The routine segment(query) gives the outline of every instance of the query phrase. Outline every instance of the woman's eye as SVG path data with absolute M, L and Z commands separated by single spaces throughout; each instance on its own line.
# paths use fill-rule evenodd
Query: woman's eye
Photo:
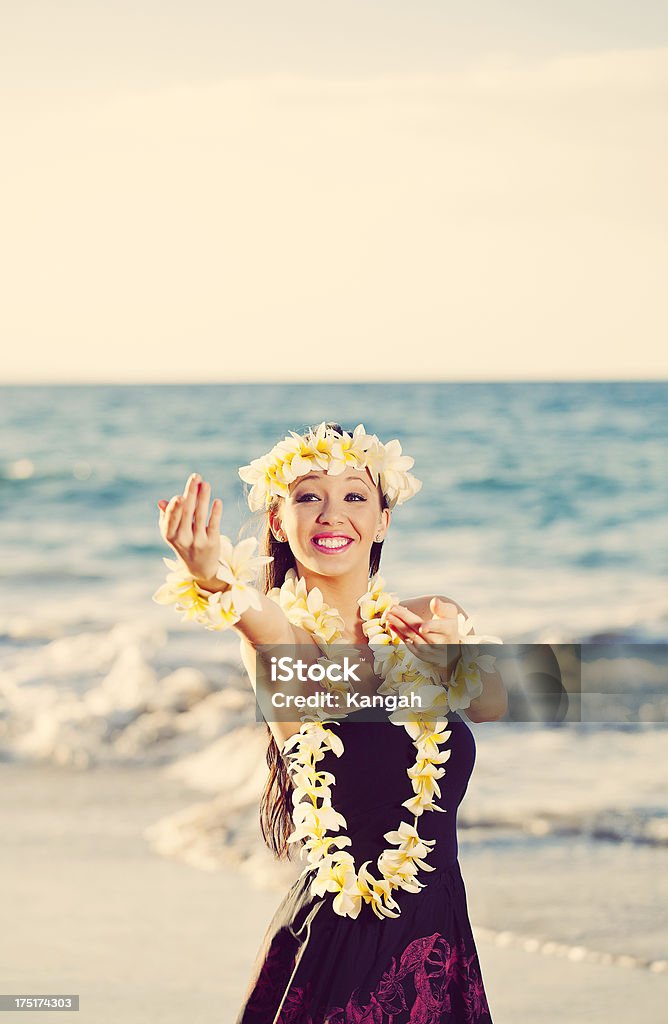
M 319 499 L 317 495 L 311 492 L 301 494 L 297 499 L 296 498 L 297 502 L 301 502 L 311 498 Z M 363 501 L 367 500 L 364 495 L 360 494 L 356 492 L 350 492 L 346 495 L 346 499 L 351 498 L 355 498 Z

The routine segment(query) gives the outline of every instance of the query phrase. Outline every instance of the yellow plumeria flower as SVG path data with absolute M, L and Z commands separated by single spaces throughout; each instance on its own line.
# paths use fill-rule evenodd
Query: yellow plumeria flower
M 332 772 L 320 771 L 312 764 L 301 765 L 297 764 L 291 768 L 291 776 L 293 780 L 297 785 L 304 786 L 310 784 L 319 784 L 331 785 L 335 783 L 335 777 Z
M 295 569 L 290 569 L 286 574 L 285 582 L 281 588 L 272 588 L 267 596 L 279 604 L 290 621 L 304 629 L 323 638 L 327 644 L 345 628 L 343 620 L 336 612 L 332 612 L 325 604 L 321 591 L 316 587 L 307 592 L 305 579 L 298 577 Z
M 347 823 L 345 817 L 329 805 L 317 807 L 307 801 L 302 801 L 295 806 L 293 812 L 293 818 L 296 828 L 296 832 L 300 832 L 304 835 L 311 834 L 320 838 L 328 831 L 338 832 L 340 828 L 347 828 Z
M 358 917 L 362 904 L 362 897 L 358 888 L 353 859 L 349 854 L 340 853 L 332 855 L 320 862 L 318 873 L 311 886 L 311 890 L 314 895 L 323 896 L 326 891 L 336 893 L 333 903 L 333 908 L 337 914 L 354 918 Z
M 354 429 L 352 436 L 346 435 L 338 440 L 337 447 L 337 457 L 343 464 L 344 468 L 349 465 L 356 469 L 360 469 L 364 468 L 366 460 L 366 450 L 368 443 L 368 437 L 362 424 L 358 424 Z M 374 483 L 379 483 L 376 477 Z
M 426 756 L 439 753 L 438 745 L 445 742 L 450 736 L 448 719 L 432 721 L 421 719 L 417 722 L 407 722 L 406 729 L 412 739 L 420 744 L 424 751 Z
M 326 836 L 324 837 L 313 837 L 304 843 L 304 848 L 307 852 L 307 861 L 312 865 L 317 865 L 320 861 L 329 856 L 332 846 L 339 849 L 347 846 L 351 846 L 353 841 L 347 836 L 332 837 Z
M 251 606 L 259 609 L 261 605 L 257 599 L 257 593 L 252 591 L 244 596 L 244 584 L 236 590 L 240 595 L 238 605 L 234 603 L 231 590 L 211 594 L 208 598 L 205 614 L 208 621 L 200 620 L 205 627 L 216 630 L 226 629 L 238 621 L 241 613 Z
M 206 614 L 209 594 L 199 588 L 183 562 L 163 557 L 163 563 L 171 570 L 166 577 L 166 582 L 152 595 L 152 600 L 162 605 L 175 604 L 177 611 L 184 611 L 183 621 L 196 619 L 201 615 Z
M 400 917 L 400 908 L 391 895 L 393 887 L 389 881 L 385 879 L 379 880 L 370 875 L 366 867 L 371 861 L 366 861 L 359 869 L 357 880 L 358 890 L 366 903 L 370 904 L 375 915 L 380 918 L 387 917 Z
M 428 871 L 434 870 L 433 866 L 427 864 L 420 860 L 432 852 L 429 848 L 435 845 L 436 840 L 425 840 L 421 839 L 415 827 L 402 821 L 398 830 L 385 833 L 384 838 L 394 845 L 399 845 L 399 852 L 408 854 L 417 865 Z
M 422 486 L 421 482 L 410 476 L 407 471 L 414 465 L 414 458 L 402 454 L 401 443 L 397 440 L 393 440 L 377 449 L 372 456 L 374 468 L 383 480 L 383 489 L 391 506 L 404 501 L 418 493 Z
M 378 859 L 378 865 L 386 879 L 397 887 L 413 892 L 419 892 L 425 885 L 416 879 L 417 869 L 412 859 L 408 854 L 398 851 L 384 851 Z
M 459 641 L 464 647 L 452 678 L 448 682 L 448 698 L 452 710 L 460 710 L 468 708 L 472 700 L 476 699 L 482 692 L 484 687 L 479 672 L 494 672 L 495 657 L 491 655 L 480 655 L 479 646 L 483 644 L 503 644 L 502 638 L 494 636 L 475 636 L 472 620 L 459 612 L 458 617 Z
M 425 796 L 432 803 L 434 796 L 441 797 L 441 792 L 437 780 L 445 774 L 445 769 L 437 767 L 429 761 L 419 760 L 416 764 L 408 770 L 407 774 L 409 775 L 415 793 Z

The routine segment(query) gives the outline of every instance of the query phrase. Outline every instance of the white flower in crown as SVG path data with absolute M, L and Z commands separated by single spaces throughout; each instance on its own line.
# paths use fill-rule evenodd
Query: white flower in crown
M 368 435 L 365 431 L 363 424 L 360 424 L 354 428 L 352 436 L 346 432 L 342 437 L 336 434 L 334 442 L 337 460 L 342 462 L 344 468 L 348 466 L 361 469 L 368 465 L 369 451 L 378 440 L 374 435 Z M 373 482 L 378 482 L 376 477 Z
M 346 432 L 342 436 L 322 422 L 313 430 L 302 436 L 292 431 L 268 453 L 239 468 L 239 478 L 252 486 L 247 500 L 252 511 L 270 507 L 273 496 L 289 497 L 289 483 L 314 470 L 323 471 L 331 475 L 339 475 L 349 466 L 361 470 L 368 468 L 375 484 L 379 482 L 390 508 L 407 500 L 421 489 L 422 483 L 407 471 L 414 465 L 414 458 L 402 454 L 401 445 L 396 439 L 384 444 L 374 435 L 367 434 L 362 423 L 354 428 L 352 435 Z
M 421 482 L 407 472 L 414 464 L 414 458 L 402 454 L 401 443 L 395 439 L 385 444 L 381 443 L 374 434 L 373 443 L 367 452 L 365 463 L 375 483 L 380 479 L 382 489 L 391 508 L 404 502 L 418 493 L 422 486 Z
M 240 478 L 252 485 L 248 498 L 248 503 L 253 512 L 269 506 L 272 494 L 288 497 L 291 478 L 286 476 L 284 470 L 287 464 L 279 457 L 277 449 L 273 449 L 270 453 L 252 461 L 250 465 L 242 467 L 239 471 Z

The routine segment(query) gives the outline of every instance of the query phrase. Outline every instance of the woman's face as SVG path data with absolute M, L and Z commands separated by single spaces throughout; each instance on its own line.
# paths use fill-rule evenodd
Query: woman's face
M 368 471 L 347 468 L 341 475 L 331 475 L 321 470 L 315 470 L 291 484 L 289 497 L 281 501 L 277 513 L 272 518 L 273 532 L 285 534 L 295 559 L 307 569 L 325 575 L 341 575 L 363 563 L 368 569 L 371 547 L 377 535 L 383 538 L 390 522 L 390 511 L 382 508 L 380 494 Z

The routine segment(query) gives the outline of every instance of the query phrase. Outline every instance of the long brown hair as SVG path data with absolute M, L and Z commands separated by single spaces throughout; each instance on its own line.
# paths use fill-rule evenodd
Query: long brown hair
M 293 829 L 291 810 L 293 785 L 284 760 L 269 725 L 265 722 L 268 743 L 266 755 L 268 776 L 260 802 L 260 827 L 264 841 L 276 858 L 290 860 L 293 849 L 301 844 L 287 844 Z M 296 568 L 294 557 L 288 543 L 277 541 L 272 532 L 270 524 L 270 515 L 279 509 L 281 498 L 274 497 L 270 506 L 265 512 L 260 539 L 260 554 L 273 556 L 273 561 L 263 567 L 259 587 L 266 595 L 272 588 L 281 586 L 289 569 Z M 369 577 L 373 577 L 379 570 L 383 541 L 373 541 L 370 554 Z M 328 423 L 327 427 L 342 436 L 344 431 L 339 424 Z M 388 502 L 378 486 L 382 509 L 388 507 Z

